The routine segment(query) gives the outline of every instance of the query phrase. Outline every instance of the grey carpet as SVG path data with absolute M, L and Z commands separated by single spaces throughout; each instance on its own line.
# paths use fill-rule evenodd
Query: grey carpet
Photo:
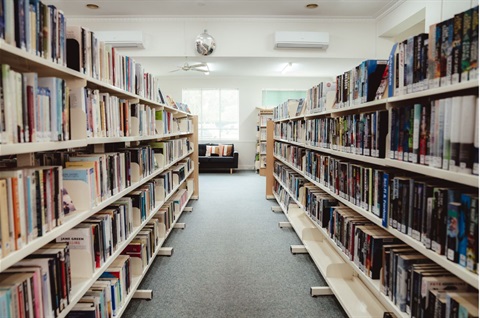
M 265 179 L 249 171 L 232 173 L 200 173 L 200 199 L 192 202 L 193 212 L 184 212 L 179 222 L 186 222 L 186 229 L 174 229 L 164 246 L 174 247 L 173 257 L 157 257 L 141 285 L 140 289 L 153 289 L 153 301 L 132 300 L 123 317 L 333 317 L 347 317 L 334 296 L 312 297 L 308 293 L 311 286 L 325 286 L 325 281 L 308 255 L 292 255 L 289 248 L 291 244 L 301 244 L 293 229 L 280 229 L 277 222 L 287 220 L 282 213 L 274 213 L 269 209 L 275 202 L 265 200 Z

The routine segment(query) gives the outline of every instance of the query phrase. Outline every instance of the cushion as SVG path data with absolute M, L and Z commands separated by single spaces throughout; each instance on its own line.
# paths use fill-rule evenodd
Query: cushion
M 206 146 L 206 151 L 205 155 L 206 157 L 210 157 L 211 155 L 212 150 L 212 146 Z
M 223 145 L 223 154 L 221 155 L 226 156 L 232 156 L 233 152 L 233 145 Z
M 225 146 L 221 144 L 218 145 L 219 151 L 219 156 L 222 157 L 224 152 L 224 148 Z

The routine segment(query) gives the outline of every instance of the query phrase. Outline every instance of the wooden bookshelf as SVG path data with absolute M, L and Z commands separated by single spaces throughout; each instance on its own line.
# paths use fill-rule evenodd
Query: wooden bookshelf
M 257 124 L 256 128 L 257 130 L 256 134 L 257 138 L 256 142 L 255 167 L 255 171 L 261 176 L 266 176 L 266 168 L 267 164 L 266 159 L 266 144 L 267 140 L 266 135 L 267 124 L 273 117 L 273 109 L 265 109 L 257 107 L 258 114 L 257 117 Z

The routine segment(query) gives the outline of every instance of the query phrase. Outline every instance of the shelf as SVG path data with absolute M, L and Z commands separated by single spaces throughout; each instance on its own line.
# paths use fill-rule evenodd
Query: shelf
M 99 144 L 123 142 L 127 142 L 149 140 L 155 140 L 183 136 L 187 136 L 193 134 L 192 132 L 181 132 L 183 133 L 178 133 L 163 135 L 137 136 L 121 137 L 95 137 L 84 139 L 67 141 L 49 142 L 28 143 L 0 144 L 0 156 L 38 152 L 73 148 L 84 147 L 90 144 Z
M 478 79 L 459 83 L 437 88 L 428 89 L 423 91 L 407 94 L 400 96 L 392 97 L 388 98 L 388 102 L 391 103 L 400 102 L 409 100 L 429 97 L 433 95 L 437 95 L 450 93 L 458 91 L 463 90 L 478 88 L 479 83 Z
M 440 169 L 418 164 L 403 161 L 395 160 L 387 158 L 385 161 L 387 166 L 393 167 L 429 176 L 457 183 L 474 187 L 479 187 L 479 177 L 475 175 L 470 174 L 466 174 Z
M 386 163 L 384 158 L 379 158 L 368 156 L 354 154 L 331 149 L 313 146 L 304 144 L 303 147 L 306 148 L 320 152 L 330 154 L 339 157 L 341 157 L 354 160 L 377 165 L 382 166 L 386 166 Z
M 107 207 L 114 202 L 143 184 L 152 179 L 194 152 L 190 152 L 162 168 L 158 169 L 151 174 L 115 195 L 103 201 L 88 211 L 76 211 L 64 217 L 61 225 L 48 232 L 44 235 L 35 239 L 23 248 L 12 252 L 0 260 L 0 271 L 2 271 L 13 265 L 46 244 L 96 213 Z
M 380 166 L 396 168 L 424 175 L 473 187 L 479 187 L 479 176 L 449 171 L 418 164 L 386 158 L 378 158 L 367 156 L 353 154 L 325 148 L 307 145 L 302 143 L 294 142 L 278 138 L 274 138 L 275 141 L 292 144 L 298 146 L 335 156 L 376 165 Z
M 282 209 L 293 228 L 304 245 L 315 264 L 339 302 L 347 313 L 349 317 L 377 317 L 381 318 L 388 307 L 384 307 L 375 297 L 371 297 L 371 292 L 365 285 L 363 281 L 353 275 L 352 267 L 355 265 L 349 261 L 347 262 L 331 244 L 324 243 L 325 239 L 320 237 L 321 233 L 314 223 L 308 217 L 301 208 L 287 210 L 274 191 L 274 196 Z
M 288 121 L 303 120 L 305 116 L 303 115 L 298 115 L 300 116 L 296 116 L 288 118 L 277 119 L 273 119 L 273 122 L 279 122 Z
M 72 291 L 70 297 L 70 303 L 60 314 L 58 318 L 66 317 L 66 316 L 75 305 L 79 301 L 92 285 L 110 265 L 121 253 L 136 236 L 153 217 L 156 213 L 163 205 L 164 203 L 160 202 L 156 202 L 156 206 L 149 214 L 143 222 L 137 227 L 133 231 L 126 240 L 119 245 L 116 250 L 105 262 L 101 267 L 96 269 L 92 277 L 88 278 L 72 278 Z M 185 181 L 188 178 L 185 178 L 174 191 L 170 192 L 171 197 Z M 127 301 L 122 308 L 127 306 L 128 302 Z M 185 204 L 181 211 L 185 208 L 186 204 Z M 154 254 L 158 253 L 158 248 Z M 186 202 L 190 201 L 190 197 Z M 164 241 L 158 246 L 160 247 Z M 118 313 L 116 317 L 119 317 Z M 153 262 L 154 257 L 152 257 Z
M 150 263 L 148 263 L 141 275 L 132 277 L 132 282 L 130 288 L 130 292 L 126 297 L 124 305 L 122 306 L 114 317 L 117 318 L 121 317 L 124 313 L 143 279 L 155 260 L 159 252 L 172 230 L 174 226 L 177 222 L 184 210 L 192 196 L 190 195 L 185 204 L 181 209 L 181 211 L 179 215 L 172 224 L 170 230 L 166 233 L 165 238 L 163 238 L 157 247 L 155 251 L 150 260 Z
M 304 143 L 297 142 L 293 141 L 290 141 L 288 140 L 275 137 L 274 136 L 274 140 L 277 141 L 285 143 L 287 143 L 298 146 L 303 147 L 305 147 Z
M 387 99 L 383 99 L 379 100 L 376 100 L 356 105 L 345 107 L 339 108 L 335 108 L 327 111 L 316 113 L 308 114 L 303 117 L 307 118 L 335 114 L 346 113 L 355 111 L 360 110 L 368 110 L 366 109 L 372 110 L 385 109 L 385 105 L 387 104 Z
M 79 140 L 62 141 L 52 142 L 44 142 L 24 143 L 4 144 L 0 145 L 0 156 L 17 154 L 21 154 L 37 152 L 56 150 L 63 149 L 83 147 L 87 146 L 87 139 L 81 139 Z
M 85 80 L 86 78 L 84 75 L 67 67 L 38 56 L 6 43 L 4 40 L 0 39 L 0 49 L 1 63 L 10 65 L 14 70 L 22 72 L 37 72 L 41 77 L 50 76 L 59 77 L 68 80 Z
M 365 210 L 355 205 L 349 201 L 332 192 L 329 188 L 323 185 L 302 173 L 304 178 L 326 192 L 337 200 L 371 221 L 373 223 L 384 229 L 410 246 L 436 263 L 449 271 L 453 274 L 477 289 L 479 288 L 479 276 L 475 273 L 469 271 L 464 267 L 450 261 L 443 255 L 440 255 L 424 247 L 422 243 L 399 231 L 393 228 L 389 227 L 386 228 L 382 226 L 382 220 L 371 212 Z M 301 173 L 301 171 L 290 164 L 280 157 L 274 156 L 280 161 L 296 171 L 296 172 Z

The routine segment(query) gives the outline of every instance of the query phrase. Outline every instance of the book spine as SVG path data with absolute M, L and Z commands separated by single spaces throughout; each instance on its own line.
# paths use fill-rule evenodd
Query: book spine
M 464 173 L 471 174 L 473 166 L 473 152 L 475 119 L 476 109 L 479 106 L 475 103 L 476 101 L 476 97 L 472 95 L 467 96 L 462 96 L 461 121 L 460 139 L 459 156 L 459 172 Z
M 412 158 L 411 162 L 416 163 L 418 163 L 419 152 L 420 144 L 419 139 L 420 141 L 420 126 L 422 114 L 422 105 L 418 103 L 417 102 L 414 106 L 413 114 L 414 112 L 413 121 L 413 150 L 411 158 Z

